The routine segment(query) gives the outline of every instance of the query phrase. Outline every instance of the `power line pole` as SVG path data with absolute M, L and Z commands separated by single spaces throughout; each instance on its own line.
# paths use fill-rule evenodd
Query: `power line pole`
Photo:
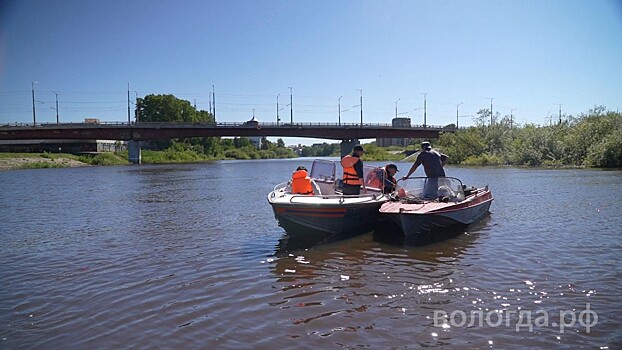
M 135 123 L 137 123 L 138 124 L 140 120 L 140 112 L 138 104 L 138 94 L 136 90 L 135 93 Z M 195 107 L 196 109 L 196 106 Z
M 557 104 L 559 107 L 559 123 L 561 126 L 562 118 L 562 112 L 561 108 L 562 104 Z
M 341 125 L 341 119 L 340 117 L 341 113 L 341 109 L 340 105 L 341 107 L 340 101 L 342 97 L 341 95 L 338 99 L 338 125 Z
M 293 91 L 292 87 L 289 87 L 290 93 L 290 123 L 293 124 Z
M 36 126 L 36 115 L 35 98 L 35 93 L 34 84 L 38 82 L 37 81 L 33 81 L 32 84 L 32 96 L 33 114 L 33 126 Z
M 357 90 L 360 92 L 360 125 L 362 128 L 363 124 L 363 90 L 361 89 Z
M 456 129 L 460 128 L 459 127 L 459 106 L 464 103 L 462 102 L 456 105 Z
M 128 122 L 128 126 L 131 122 L 130 115 L 130 84 L 128 81 L 127 86 L 128 84 L 127 97 L 127 110 Z
M 511 113 L 510 126 L 512 130 L 513 128 L 513 111 L 517 109 L 515 108 L 513 109 L 511 109 Z
M 490 125 L 492 126 L 493 124 L 493 99 L 495 98 L 487 98 L 485 99 L 490 99 L 490 103 L 491 119 Z
M 280 95 L 281 94 L 277 94 L 277 125 L 279 125 L 280 121 L 281 121 L 279 113 L 280 111 L 284 110 L 284 106 L 283 108 L 279 108 L 278 99 Z
M 216 121 L 216 110 L 215 93 L 215 88 L 213 84 L 212 86 L 213 90 L 212 91 L 212 95 L 213 113 L 214 121 Z
M 56 100 L 56 121 L 58 125 L 59 123 L 59 112 L 58 107 L 59 109 L 58 104 L 58 94 L 54 91 L 53 90 L 51 91 L 55 94 Z
M 427 93 L 424 93 L 424 128 L 427 127 Z

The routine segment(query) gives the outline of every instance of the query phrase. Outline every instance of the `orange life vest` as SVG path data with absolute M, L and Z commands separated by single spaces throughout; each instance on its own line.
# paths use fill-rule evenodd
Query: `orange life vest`
M 383 174 L 384 170 L 384 169 L 380 168 L 376 168 L 369 172 L 369 174 L 368 174 L 365 182 L 367 187 L 377 188 L 378 189 L 382 189 L 383 187 L 383 177 L 387 176 Z
M 363 185 L 357 174 L 355 168 L 354 170 L 354 165 L 361 159 L 350 155 L 345 155 L 341 160 L 341 164 L 343 168 L 343 183 L 349 185 Z
M 306 170 L 298 170 L 293 173 L 292 177 L 291 192 L 295 194 L 312 195 L 313 193 L 313 188 L 311 184 L 311 179 L 307 176 L 308 174 Z

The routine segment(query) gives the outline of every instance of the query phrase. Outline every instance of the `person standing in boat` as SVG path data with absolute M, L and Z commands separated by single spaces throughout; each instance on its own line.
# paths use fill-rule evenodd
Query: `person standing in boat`
M 292 179 L 289 184 L 290 188 L 289 187 L 290 192 L 294 194 L 311 195 L 320 195 L 321 193 L 320 189 L 316 182 L 308 176 L 308 170 L 303 166 L 299 166 L 296 170 L 292 175 Z
M 353 149 L 352 154 L 344 156 L 341 160 L 341 164 L 343 168 L 343 195 L 359 195 L 362 187 L 365 194 L 367 190 L 364 182 L 363 163 L 360 158 L 365 151 L 362 146 L 356 145 Z
M 447 176 L 445 174 L 444 167 L 450 158 L 448 156 L 432 149 L 430 142 L 424 141 L 421 145 L 421 150 L 416 159 L 416 160 L 408 172 L 402 179 L 404 180 L 408 179 L 411 174 L 415 172 L 419 165 L 423 165 L 425 173 L 428 178 L 424 192 L 425 197 L 432 198 L 436 198 L 438 189 L 438 178 Z

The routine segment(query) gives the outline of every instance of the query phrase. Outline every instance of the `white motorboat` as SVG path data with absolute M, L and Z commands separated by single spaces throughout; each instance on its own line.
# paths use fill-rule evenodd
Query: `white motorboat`
M 268 201 L 272 207 L 279 224 L 290 236 L 313 235 L 354 235 L 372 231 L 382 219 L 379 212 L 380 207 L 389 200 L 389 196 L 382 193 L 380 188 L 368 187 L 367 192 L 359 195 L 344 195 L 339 188 L 340 180 L 335 177 L 336 165 L 333 161 L 325 160 L 314 160 L 309 176 L 317 183 L 321 190 L 319 195 L 303 195 L 290 193 L 287 181 L 276 186 L 268 195 Z M 364 166 L 364 171 L 366 175 L 377 168 Z

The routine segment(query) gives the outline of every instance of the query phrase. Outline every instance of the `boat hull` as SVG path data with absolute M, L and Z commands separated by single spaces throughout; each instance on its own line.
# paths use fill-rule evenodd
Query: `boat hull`
M 431 203 L 411 204 L 389 203 L 385 204 L 380 210 L 382 214 L 389 218 L 400 227 L 403 234 L 407 237 L 419 239 L 433 239 L 435 235 L 454 229 L 463 228 L 481 219 L 488 213 L 493 199 L 490 191 L 483 190 L 475 194 L 458 203 Z
M 329 199 L 325 200 L 310 198 L 309 201 L 314 203 L 293 203 L 287 200 L 270 201 L 275 217 L 279 223 L 290 236 L 349 235 L 356 235 L 371 231 L 383 220 L 388 220 L 380 215 L 379 209 L 388 199 L 382 195 L 377 198 L 362 201 L 358 199 Z

